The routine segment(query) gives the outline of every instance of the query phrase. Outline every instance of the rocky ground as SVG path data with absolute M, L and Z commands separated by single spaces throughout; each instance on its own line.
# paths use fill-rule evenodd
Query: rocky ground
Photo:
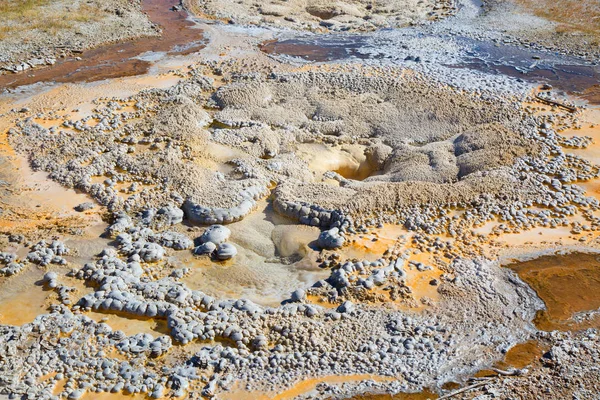
M 425 1 L 409 0 L 378 1 L 374 2 L 361 0 L 353 1 L 339 1 L 333 2 L 320 0 L 302 1 L 272 1 L 262 4 L 245 1 L 208 1 L 186 0 L 186 6 L 198 15 L 230 21 L 234 23 L 250 24 L 262 26 L 267 25 L 313 31 L 370 31 L 381 28 L 396 28 L 441 19 L 453 13 L 456 6 L 454 0 L 429 0 Z
M 598 107 L 552 86 L 488 69 L 455 67 L 471 56 L 472 40 L 495 42 L 502 29 L 481 30 L 499 4 L 406 2 L 385 8 L 372 3 L 250 5 L 204 2 L 185 5 L 209 20 L 197 23 L 209 41 L 204 49 L 186 56 L 143 55 L 157 61 L 144 76 L 16 90 L 5 94 L 0 105 L 2 218 L 0 241 L 0 392 L 14 397 L 75 399 L 108 393 L 157 398 L 345 398 L 361 394 L 423 393 L 423 398 L 592 398 L 600 393 L 596 362 L 599 348 L 594 304 L 559 295 L 563 288 L 594 290 L 593 278 L 582 287 L 568 270 L 551 294 L 507 264 L 506 259 L 533 259 L 554 251 L 597 253 L 600 224 Z M 396 28 L 365 35 L 380 46 L 365 45 L 359 52 L 371 55 L 316 63 L 258 50 L 264 42 L 289 39 L 295 29 L 318 31 L 368 31 L 382 27 Z M 532 342 L 542 350 L 516 363 L 510 351 Z M 540 324 L 540 314 L 551 315 L 557 303 L 567 311 L 563 320 Z M 545 19 L 527 32 L 541 32 L 554 23 Z M 548 54 L 547 59 L 576 62 L 564 55 Z M 520 47 L 529 40 L 515 28 Z M 552 322 L 562 330 L 544 331 Z
M 24 0 L 9 0 L 0 5 L 0 12 L 3 16 L 0 22 L 0 71 L 5 73 L 20 72 L 32 68 L 55 64 L 57 59 L 69 56 L 76 56 L 85 50 L 109 43 L 129 40 L 134 38 L 157 35 L 160 31 L 143 13 L 140 1 L 124 1 L 120 0 L 98 1 Z
M 566 1 L 558 3 L 547 1 L 518 0 L 510 1 L 493 1 L 485 2 L 484 6 L 486 14 L 482 21 L 486 24 L 500 30 L 529 46 L 543 46 L 553 50 L 564 51 L 592 61 L 598 61 L 600 39 L 597 28 L 600 14 L 600 6 L 592 2 Z

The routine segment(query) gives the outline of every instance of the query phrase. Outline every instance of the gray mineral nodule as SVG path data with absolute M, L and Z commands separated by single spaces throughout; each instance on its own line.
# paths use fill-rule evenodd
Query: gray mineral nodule
M 194 254 L 198 255 L 202 255 L 211 254 L 217 249 L 217 245 L 214 243 L 210 241 L 208 241 L 194 248 Z
M 222 225 L 212 225 L 206 229 L 199 239 L 200 243 L 203 244 L 209 242 L 216 244 L 214 245 L 219 245 L 227 241 L 231 234 L 230 229 Z
M 216 253 L 216 258 L 221 261 L 229 260 L 237 255 L 237 249 L 233 244 L 227 243 L 223 243 L 219 245 L 218 245 Z
M 336 249 L 342 247 L 345 242 L 345 237 L 339 233 L 339 229 L 334 227 L 334 228 L 321 232 L 317 240 L 317 245 L 323 249 Z

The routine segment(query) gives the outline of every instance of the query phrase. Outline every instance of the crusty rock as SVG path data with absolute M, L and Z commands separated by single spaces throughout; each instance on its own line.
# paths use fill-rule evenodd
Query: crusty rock
M 220 225 L 212 225 L 206 229 L 199 239 L 202 244 L 209 242 L 219 245 L 227 241 L 230 235 L 231 235 L 231 231 L 227 227 Z
M 218 246 L 216 257 L 219 260 L 227 260 L 232 258 L 237 255 L 237 249 L 234 245 L 227 243 L 223 243 L 219 245 Z
M 321 248 L 326 249 L 333 249 L 338 248 L 343 246 L 345 239 L 339 232 L 339 228 L 330 228 L 332 229 L 321 232 L 318 238 L 317 243 Z

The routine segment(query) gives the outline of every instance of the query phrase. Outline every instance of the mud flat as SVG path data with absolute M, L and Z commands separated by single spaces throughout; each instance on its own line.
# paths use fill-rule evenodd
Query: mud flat
M 597 66 L 575 54 L 554 54 L 520 40 L 500 44 L 501 30 L 481 28 L 494 11 L 473 2 L 395 2 L 387 6 L 363 3 L 272 3 L 268 5 L 183 2 L 194 18 L 176 4 L 142 2 L 151 20 L 163 27 L 163 36 L 101 47 L 82 54 L 81 65 L 69 60 L 31 74 L 14 74 L 0 105 L 1 148 L 0 324 L 0 394 L 36 398 L 262 398 L 266 399 L 353 398 L 491 398 L 518 395 L 524 398 L 594 398 L 599 382 L 594 370 L 600 351 L 597 333 L 600 210 L 597 112 L 588 94 L 597 78 Z

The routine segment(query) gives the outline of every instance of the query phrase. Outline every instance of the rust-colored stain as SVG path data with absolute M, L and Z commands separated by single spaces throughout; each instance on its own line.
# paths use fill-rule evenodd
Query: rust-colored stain
M 600 309 L 600 254 L 574 253 L 573 254 L 544 256 L 533 260 L 506 265 L 513 270 L 528 284 L 533 288 L 544 302 L 547 309 L 539 311 L 534 321 L 538 329 L 547 331 L 556 330 L 576 330 L 591 327 L 600 327 L 600 319 L 578 323 L 571 318 L 575 313 Z
M 547 350 L 537 340 L 532 340 L 518 344 L 511 348 L 506 354 L 504 360 L 498 363 L 497 366 L 502 369 L 516 368 L 521 369 L 525 368 L 537 362 Z
M 173 55 L 183 55 L 192 53 L 204 47 L 202 30 L 193 28 L 194 23 L 187 19 L 188 15 L 185 10 L 174 11 L 170 8 L 179 4 L 179 0 L 143 0 L 142 5 L 143 11 L 149 16 L 150 20 L 161 27 L 162 33 L 160 37 L 144 37 L 133 40 L 101 46 L 80 53 L 81 60 L 71 57 L 58 60 L 55 65 L 42 68 L 38 68 L 21 73 L 0 75 L 0 88 L 12 88 L 42 82 L 68 82 L 95 81 L 113 78 L 139 75 L 147 72 L 151 65 L 151 62 L 133 58 L 147 52 L 167 52 Z
M 421 400 L 436 399 L 440 396 L 428 390 L 424 390 L 424 391 L 416 393 L 406 393 L 392 394 L 363 394 L 352 397 L 350 400 Z

